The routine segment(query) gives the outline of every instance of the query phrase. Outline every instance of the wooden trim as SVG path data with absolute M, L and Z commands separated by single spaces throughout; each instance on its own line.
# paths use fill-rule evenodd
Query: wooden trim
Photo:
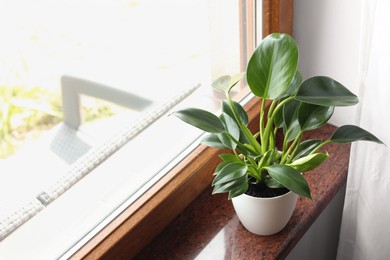
M 263 23 L 263 35 L 264 37 L 268 35 L 273 32 L 287 33 L 291 35 L 293 34 L 293 14 L 294 10 L 293 8 L 294 4 L 294 0 L 263 0 L 263 16 L 264 14 Z
M 71 259 L 131 259 L 156 236 L 201 193 L 204 189 L 210 185 L 214 169 L 219 162 L 218 155 L 220 151 L 208 147 L 200 146 L 155 185 L 139 199 L 103 229 L 93 238 L 71 257 Z M 267 33 L 279 31 L 292 32 L 292 20 L 291 13 L 293 1 L 281 1 L 264 0 L 264 33 Z M 252 131 L 258 128 L 259 101 L 254 98 L 245 105 L 250 121 L 249 126 Z M 286 18 L 280 19 L 278 17 L 285 17 L 284 12 L 288 12 Z

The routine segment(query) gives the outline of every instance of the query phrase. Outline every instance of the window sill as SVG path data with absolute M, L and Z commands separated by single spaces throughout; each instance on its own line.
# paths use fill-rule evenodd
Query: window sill
M 336 194 L 342 188 L 346 181 L 348 168 L 350 145 L 330 145 L 326 147 L 330 155 L 329 159 L 318 169 L 308 173 L 306 177 L 312 189 L 313 202 L 307 199 L 300 198 L 292 217 L 285 229 L 274 236 L 262 237 L 251 234 L 240 224 L 232 206 L 224 194 L 211 195 L 211 188 L 206 190 L 182 213 L 151 243 L 137 256 L 141 259 L 168 258 L 180 259 L 184 257 L 193 259 L 197 257 L 212 258 L 233 258 L 249 259 L 255 256 L 263 255 L 265 259 L 284 259 Z M 307 137 L 326 137 L 335 128 L 328 124 L 323 130 L 310 132 Z

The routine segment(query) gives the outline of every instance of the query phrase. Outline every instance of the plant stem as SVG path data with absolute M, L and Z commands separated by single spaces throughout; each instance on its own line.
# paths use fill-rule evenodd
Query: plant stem
M 270 111 L 271 109 L 273 110 L 268 112 L 268 118 L 264 133 L 262 134 L 263 136 L 262 140 L 264 140 L 264 143 L 262 143 L 262 152 L 265 153 L 268 149 L 268 142 L 271 129 L 275 116 L 279 110 L 283 107 L 283 105 L 295 99 L 293 98 L 295 97 L 290 97 L 280 102 L 275 108 L 271 108 L 273 104 L 271 104 Z M 275 102 L 278 102 L 274 100 L 273 102 L 277 103 Z
M 331 143 L 331 140 L 326 140 L 324 141 L 320 144 L 314 149 L 311 151 L 309 155 L 313 154 L 320 149 L 320 148 L 329 143 Z
M 292 149 L 298 146 L 297 144 L 300 142 L 302 134 L 302 131 L 300 131 L 299 135 L 298 135 L 288 149 L 286 153 L 282 156 L 281 163 L 282 164 L 284 164 L 290 153 L 291 153 Z
M 290 163 L 294 158 L 299 146 L 299 144 L 300 144 L 303 132 L 300 132 L 299 136 L 296 138 L 298 139 L 297 144 L 294 148 L 292 153 L 291 154 L 289 158 L 288 158 L 286 163 Z

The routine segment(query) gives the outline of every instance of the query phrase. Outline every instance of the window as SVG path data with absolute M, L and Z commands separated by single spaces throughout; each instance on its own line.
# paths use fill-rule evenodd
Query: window
M 134 69 L 135 78 L 129 77 L 127 68 L 132 66 L 112 61 L 112 52 L 127 58 L 126 54 L 118 51 L 121 44 L 125 50 L 137 37 L 130 38 L 129 42 L 119 43 L 110 50 L 113 42 L 109 42 L 97 51 L 97 55 L 87 52 L 92 59 L 89 66 L 97 67 L 95 76 L 83 70 L 75 69 L 76 73 L 82 71 L 84 75 L 77 75 L 100 82 L 121 85 L 120 82 L 134 82 L 145 80 L 149 82 L 146 86 L 163 86 L 163 78 L 167 78 L 169 87 L 163 87 L 157 89 L 137 88 L 133 90 L 155 95 L 155 99 L 160 99 L 162 95 L 175 95 L 176 91 L 170 92 L 175 84 L 179 89 L 184 85 L 202 84 L 186 101 L 191 106 L 218 108 L 218 99 L 207 86 L 213 77 L 226 73 L 234 73 L 242 69 L 238 65 L 247 63 L 243 60 L 240 64 L 240 57 L 246 57 L 243 53 L 250 53 L 250 47 L 245 48 L 239 40 L 251 36 L 251 26 L 253 22 L 250 15 L 254 10 L 251 1 L 243 1 L 238 5 L 236 1 L 229 2 L 233 7 L 231 16 L 220 10 L 227 7 L 226 1 L 200 1 L 196 4 L 188 1 L 190 7 L 180 1 L 92 1 L 84 6 L 89 11 L 67 12 L 68 16 L 60 18 L 74 21 L 78 14 L 82 19 L 86 13 L 92 13 L 89 17 L 94 17 L 92 6 L 97 6 L 98 13 L 99 23 L 100 29 L 107 28 L 107 33 L 93 31 L 93 21 L 88 21 L 81 38 L 91 34 L 102 40 L 115 33 L 107 24 L 107 14 L 113 10 L 108 4 L 114 3 L 121 7 L 150 7 L 154 11 L 145 10 L 147 19 L 138 21 L 137 28 L 145 41 L 139 41 L 139 48 L 133 54 L 140 57 L 141 63 L 135 62 Z M 138 222 L 148 214 L 166 205 L 165 198 L 172 198 L 181 193 L 180 183 L 194 184 L 194 188 L 175 209 L 179 210 L 202 190 L 208 181 L 207 174 L 199 174 L 194 181 L 192 177 L 199 169 L 191 162 L 196 157 L 202 157 L 196 163 L 205 163 L 207 169 L 213 167 L 207 156 L 215 156 L 215 151 L 198 147 L 177 165 L 177 161 L 171 160 L 177 156 L 171 144 L 176 144 L 180 153 L 184 147 L 192 144 L 201 133 L 192 131 L 181 123 L 172 128 L 172 119 L 165 117 L 146 128 L 137 138 L 143 137 L 156 144 L 159 139 L 165 139 L 169 130 L 176 130 L 187 135 L 180 141 L 159 145 L 163 152 L 164 170 L 169 170 L 173 166 L 177 166 L 162 176 L 150 176 L 140 184 L 151 178 L 159 180 L 151 189 L 145 189 L 141 192 L 143 196 L 138 200 L 130 199 L 132 182 L 126 182 L 129 172 L 137 172 L 138 168 L 128 165 L 131 157 L 138 163 L 155 156 L 149 154 L 150 146 L 146 147 L 141 139 L 132 139 L 131 144 L 138 143 L 142 149 L 133 149 L 127 144 L 56 200 L 11 236 L 0 243 L 0 252 L 7 248 L 25 243 L 30 245 L 25 251 L 41 256 L 45 254 L 56 257 L 62 254 L 81 238 L 86 237 L 64 256 L 74 253 L 83 243 L 88 242 L 77 254 L 105 254 L 101 251 L 111 249 L 110 240 L 98 238 L 113 236 L 116 244 L 120 245 L 131 224 Z M 208 34 L 194 37 L 197 25 L 189 31 L 181 29 L 187 17 L 191 21 L 199 21 L 203 29 L 199 32 Z M 227 64 L 223 60 L 222 65 L 229 65 L 221 70 L 210 70 L 219 57 L 236 57 L 238 61 Z M 42 241 L 28 244 L 32 238 L 22 237 L 30 232 L 37 233 L 36 226 L 45 227 L 41 231 Z M 142 71 L 151 71 L 150 67 L 158 67 L 168 74 L 160 74 L 159 81 L 151 74 L 138 78 Z M 141 164 L 146 172 L 161 172 L 161 166 L 157 167 L 146 160 Z M 196 11 L 207 10 L 207 20 L 223 23 L 213 27 L 200 18 Z M 175 213 L 169 210 L 163 215 L 163 222 L 173 217 Z M 50 241 L 49 228 L 56 230 L 56 242 Z M 176 36 L 180 36 L 175 46 L 167 43 Z M 49 250 L 46 245 L 37 246 L 45 239 L 52 245 Z M 185 75 L 185 84 L 178 82 L 178 74 Z M 157 226 L 155 230 L 143 232 L 152 235 L 164 226 Z M 90 201 L 96 199 L 95 194 L 101 194 L 101 200 L 94 204 Z M 137 243 L 146 243 L 149 238 L 141 236 Z M 188 51 L 200 50 L 190 54 L 181 51 L 184 45 Z M 136 158 L 137 154 L 145 149 L 149 153 Z M 164 28 L 174 29 L 171 33 L 161 33 Z M 190 64 L 182 57 L 193 58 L 194 64 Z M 97 230 L 90 233 L 96 227 L 104 229 L 95 236 Z M 149 61 L 157 57 L 158 64 L 150 64 Z M 46 227 L 53 218 L 57 221 L 50 227 Z M 90 212 L 98 214 L 94 220 L 90 218 Z M 139 226 L 134 225 L 131 232 L 136 233 Z M 170 14 L 155 11 L 169 9 Z M 167 49 L 172 49 L 175 55 L 168 55 Z M 148 47 L 149 54 L 140 50 L 144 47 Z M 111 183 L 111 179 L 119 181 L 121 185 Z M 168 56 L 168 63 L 159 63 Z M 243 92 L 237 92 L 238 99 L 243 96 Z M 228 26 L 229 30 L 222 30 L 222 25 Z M 233 32 L 233 36 L 226 35 L 226 31 Z M 110 75 L 102 73 L 102 71 L 115 73 Z M 223 48 L 232 43 L 235 47 Z M 70 6 L 62 6 L 61 12 Z M 160 21 L 156 15 L 164 15 Z M 62 1 L 65 5 L 76 1 L 69 2 Z M 40 252 L 43 246 L 47 252 Z M 76 68 L 84 65 L 76 63 Z M 171 165 L 165 165 L 168 161 L 172 161 Z M 78 234 L 71 233 L 75 228 Z M 171 70 L 174 66 L 179 72 Z M 152 207 L 146 205 L 152 201 Z M 199 39 L 206 40 L 199 44 Z M 117 16 L 116 20 L 125 17 Z M 54 248 L 60 251 L 49 251 Z M 99 60 L 105 61 L 100 65 Z M 162 45 L 162 49 L 155 48 Z M 75 29 L 79 25 L 75 23 Z M 190 24 L 185 28 L 191 28 Z M 147 31 L 149 35 L 143 35 Z M 181 28 L 177 27 L 179 22 Z M 135 94 L 142 96 L 139 92 Z M 104 246 L 100 248 L 95 245 Z

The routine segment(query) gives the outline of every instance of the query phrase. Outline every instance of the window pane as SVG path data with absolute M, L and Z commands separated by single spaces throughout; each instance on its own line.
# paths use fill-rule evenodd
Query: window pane
M 153 111 L 160 111 L 161 105 L 194 86 L 201 84 L 195 95 L 188 99 L 191 105 L 217 109 L 214 94 L 208 90 L 212 79 L 223 74 L 234 74 L 240 72 L 240 27 L 238 2 L 221 0 L 97 0 L 35 0 L 0 0 L 0 36 L 0 88 L 7 89 L 26 88 L 1 101 L 3 116 L 6 107 L 23 97 L 21 93 L 37 88 L 51 94 L 39 98 L 29 94 L 26 99 L 37 101 L 44 108 L 39 113 L 48 114 L 56 119 L 51 125 L 58 123 L 45 137 L 47 146 L 41 145 L 0 163 L 3 170 L 0 176 L 0 183 L 8 183 L 0 204 L 0 221 L 32 201 L 36 211 L 35 224 L 44 231 L 40 241 L 34 241 L 18 233 L 16 238 L 8 237 L 0 246 L 0 255 L 14 241 L 40 248 L 38 244 L 53 243 L 50 231 L 53 226 L 62 226 L 56 233 L 57 242 L 47 254 L 56 257 L 96 226 L 109 214 L 170 163 L 201 134 L 170 117 L 162 117 L 153 124 L 141 123 L 149 127 L 139 135 L 133 135 L 120 151 L 110 150 L 114 155 L 93 165 L 93 170 L 77 178 L 69 179 L 69 174 L 85 157 L 90 158 L 92 150 L 106 151 L 107 144 L 118 131 L 132 125 L 136 125 Z M 60 96 L 60 79 L 65 74 L 111 87 L 144 102 L 140 106 L 132 104 L 129 109 L 119 109 L 103 102 L 101 116 L 108 114 L 112 116 L 93 123 L 83 122 L 79 129 L 69 127 L 61 121 Z M 13 115 L 13 122 L 22 114 L 38 110 L 28 106 L 20 106 Z M 53 142 L 61 147 L 65 143 L 71 147 L 65 156 L 53 150 Z M 84 110 L 100 111 L 90 108 L 90 104 L 101 103 L 81 98 L 81 104 Z M 98 98 L 111 100 L 111 94 L 102 93 Z M 70 187 L 68 196 L 57 197 Z M 14 167 L 20 159 L 27 163 Z M 57 98 L 55 102 L 48 102 L 51 97 Z M 23 179 L 23 189 L 13 189 L 21 185 Z M 104 132 L 96 139 L 96 132 Z M 61 214 L 69 211 L 73 215 Z M 84 219 L 82 224 L 76 219 Z M 80 184 L 72 186 L 81 179 Z

